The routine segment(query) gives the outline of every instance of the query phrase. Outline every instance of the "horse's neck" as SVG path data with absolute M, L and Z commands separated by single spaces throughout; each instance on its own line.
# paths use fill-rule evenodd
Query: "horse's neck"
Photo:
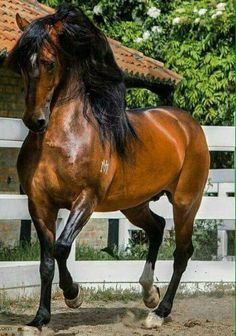
M 72 99 L 64 104 L 59 104 L 53 108 L 50 118 L 50 121 L 56 129 L 60 129 L 65 131 L 69 131 L 69 129 L 74 129 L 75 127 L 78 129 L 83 129 L 84 127 L 88 127 L 88 123 L 84 117 L 83 114 L 83 110 L 84 106 L 82 101 L 77 99 Z
M 65 142 L 77 141 L 85 143 L 86 142 L 91 143 L 92 138 L 96 137 L 96 132 L 93 125 L 93 120 L 92 113 L 87 112 L 90 119 L 91 117 L 91 122 L 87 120 L 84 116 L 83 111 L 84 107 L 83 100 L 77 99 L 72 99 L 65 104 L 54 107 L 51 114 L 47 133 L 47 138 L 54 142 L 54 141 L 58 143 L 58 141 Z
M 95 130 L 94 125 L 96 122 L 94 117 L 89 106 L 86 109 L 86 115 L 89 118 L 85 118 L 84 113 L 84 99 L 82 87 L 81 88 L 76 88 L 76 82 L 74 86 L 74 83 L 73 79 L 69 75 L 64 79 L 56 90 L 53 100 L 53 108 L 51 114 L 49 123 L 48 136 L 52 139 L 60 139 L 60 141 L 66 141 L 72 138 L 85 142 L 91 142 L 91 138 L 95 138 L 97 133 Z

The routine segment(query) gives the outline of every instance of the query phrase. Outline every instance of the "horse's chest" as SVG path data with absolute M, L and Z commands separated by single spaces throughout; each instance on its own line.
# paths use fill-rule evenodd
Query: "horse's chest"
M 39 163 L 37 174 L 44 177 L 42 178 L 46 183 L 46 188 L 51 192 L 55 193 L 55 192 L 59 193 L 72 189 L 79 188 L 80 181 L 82 181 L 85 177 L 85 173 L 89 167 L 87 167 L 85 159 L 80 159 L 79 155 L 75 153 L 70 153 L 58 150 L 55 150 L 50 153 L 42 157 Z
M 74 135 L 69 133 L 63 141 L 60 139 L 47 138 L 44 143 L 45 151 L 44 149 L 45 154 L 51 158 L 53 160 L 54 160 L 56 156 L 57 159 L 63 160 L 64 163 L 68 165 L 72 165 L 77 162 L 80 158 L 84 156 L 87 150 L 87 145 L 85 142 Z
M 78 193 L 81 185 L 80 181 L 83 181 L 83 172 L 88 170 L 86 168 L 86 160 L 80 156 L 84 157 L 83 148 L 79 143 L 71 142 L 67 142 L 62 146 L 52 141 L 47 144 L 38 146 L 32 142 L 27 141 L 20 154 L 18 162 L 18 171 L 21 183 L 24 187 L 25 192 L 30 196 L 38 195 L 41 193 L 49 194 L 56 200 L 60 201 L 61 198 L 73 199 L 75 193 Z

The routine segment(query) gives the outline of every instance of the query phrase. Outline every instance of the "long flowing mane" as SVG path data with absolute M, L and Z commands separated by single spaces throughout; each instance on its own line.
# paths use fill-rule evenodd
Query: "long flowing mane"
M 79 89 L 74 88 L 68 99 L 74 98 L 82 93 L 84 101 L 84 116 L 90 121 L 88 114 L 90 108 L 98 124 L 100 137 L 102 143 L 108 140 L 121 158 L 127 158 L 127 146 L 129 141 L 133 138 L 137 138 L 135 131 L 128 118 L 125 108 L 125 86 L 122 72 L 116 63 L 111 49 L 105 36 L 78 7 L 72 5 L 64 4 L 59 6 L 55 14 L 49 15 L 34 21 L 26 28 L 18 42 L 9 55 L 8 60 L 8 64 L 12 69 L 17 70 L 26 68 L 27 63 L 32 55 L 39 52 L 42 46 L 54 49 L 59 54 L 63 64 L 65 75 L 72 74 Z M 51 39 L 48 28 L 50 26 L 55 26 L 59 21 L 61 25 L 57 35 L 59 44 L 55 44 Z

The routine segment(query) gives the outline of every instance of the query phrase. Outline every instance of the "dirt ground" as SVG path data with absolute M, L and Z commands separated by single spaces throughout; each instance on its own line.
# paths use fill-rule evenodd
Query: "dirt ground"
M 86 336 L 151 336 L 155 335 L 162 336 L 186 336 L 190 335 L 199 336 L 230 336 L 234 334 L 233 319 L 233 296 L 225 296 L 220 298 L 205 296 L 190 298 L 176 298 L 171 317 L 171 321 L 167 322 L 157 330 L 149 330 L 144 328 L 142 324 L 148 312 L 141 301 L 131 302 L 127 303 L 121 302 L 98 302 L 85 303 L 77 310 L 72 310 L 66 307 L 61 298 L 53 301 L 52 310 L 53 314 L 52 319 L 48 327 L 54 331 L 56 336 L 73 336 L 77 335 Z M 11 308 L 10 312 L 0 314 L 0 324 L 23 324 L 29 322 L 33 312 L 31 306 L 22 313 L 16 312 Z M 43 333 L 46 336 L 48 332 L 46 328 Z

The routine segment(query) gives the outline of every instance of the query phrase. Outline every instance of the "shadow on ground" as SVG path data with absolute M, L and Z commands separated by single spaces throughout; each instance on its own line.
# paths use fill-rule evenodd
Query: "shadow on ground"
M 56 332 L 62 329 L 67 329 L 71 327 L 104 325 L 107 325 L 117 323 L 129 316 L 139 324 L 141 320 L 144 320 L 147 315 L 147 310 L 143 309 L 135 308 L 112 308 L 99 307 L 95 308 L 81 308 L 77 311 L 73 310 L 66 311 L 68 312 L 57 313 L 53 313 L 50 324 L 48 326 Z M 9 324 L 16 325 L 21 324 L 25 325 L 26 324 L 33 319 L 33 315 L 20 314 L 8 313 L 2 313 L 0 316 L 0 324 Z

